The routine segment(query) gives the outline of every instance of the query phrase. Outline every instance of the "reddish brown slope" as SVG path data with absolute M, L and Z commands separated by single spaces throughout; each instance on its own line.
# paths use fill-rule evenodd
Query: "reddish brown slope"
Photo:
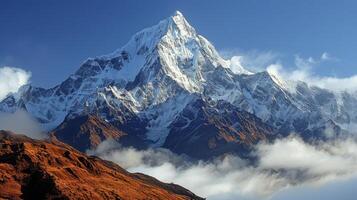
M 72 119 L 67 119 L 53 131 L 51 135 L 56 137 L 60 141 L 70 145 L 78 150 L 84 152 L 89 149 L 93 149 L 97 147 L 100 143 L 107 139 L 113 139 L 119 142 L 125 146 L 132 146 L 139 149 L 144 148 L 146 145 L 142 139 L 134 133 L 129 134 L 115 127 L 109 123 L 96 116 L 90 115 L 82 115 L 84 116 L 79 116 Z
M 4 131 L 0 131 L 0 199 L 104 199 L 201 199 L 189 191 L 177 185 L 163 183 L 151 177 L 141 174 L 133 174 L 126 171 L 117 165 L 111 162 L 105 161 L 95 157 L 90 157 L 78 151 L 67 145 L 56 141 L 50 142 L 35 140 Z

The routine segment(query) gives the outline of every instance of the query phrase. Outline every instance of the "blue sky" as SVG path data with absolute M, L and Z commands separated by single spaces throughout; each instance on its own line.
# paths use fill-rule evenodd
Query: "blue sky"
M 293 66 L 295 56 L 319 58 L 325 51 L 335 58 L 329 62 L 320 63 L 313 68 L 314 74 L 343 77 L 356 74 L 357 52 L 357 1 L 325 1 L 321 0 L 303 1 L 284 0 L 268 1 L 251 0 L 247 1 L 230 0 L 224 1 L 159 1 L 92 1 L 78 0 L 74 1 L 66 0 L 60 1 L 48 0 L 44 1 L 36 0 L 19 1 L 9 0 L 2 0 L 0 4 L 0 66 L 10 66 L 19 67 L 32 72 L 32 82 L 36 85 L 48 87 L 58 83 L 75 71 L 86 58 L 109 53 L 125 44 L 134 33 L 144 28 L 155 24 L 160 20 L 169 16 L 176 10 L 180 10 L 200 34 L 204 36 L 214 44 L 219 51 L 230 51 L 234 53 L 241 53 L 258 52 L 255 54 L 270 52 L 279 56 L 279 60 L 287 66 Z

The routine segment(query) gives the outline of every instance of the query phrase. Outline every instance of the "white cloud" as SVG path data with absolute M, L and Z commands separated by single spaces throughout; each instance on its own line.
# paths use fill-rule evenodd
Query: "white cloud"
M 39 123 L 24 110 L 17 110 L 13 113 L 0 113 L 0 130 L 5 130 L 12 131 L 16 133 L 23 134 L 32 138 L 41 139 L 45 137 L 45 135 L 41 130 Z M 31 73 L 22 69 L 18 68 L 10 67 L 0 67 L 0 102 L 4 98 L 10 93 L 17 92 L 20 87 L 28 83 L 31 76 Z
M 224 199 L 228 200 L 239 199 L 280 199 L 287 196 L 286 191 L 292 191 L 292 193 L 298 191 L 310 191 L 314 188 L 322 188 L 327 187 L 326 184 L 343 184 L 351 178 L 356 177 L 357 167 L 357 143 L 351 139 L 339 140 L 311 145 L 304 142 L 300 139 L 294 136 L 279 140 L 272 143 L 263 143 L 258 145 L 254 154 L 257 158 L 257 164 L 251 165 L 238 157 L 229 155 L 212 161 L 191 161 L 186 158 L 174 154 L 166 150 L 155 150 L 151 149 L 143 151 L 136 150 L 132 148 L 125 148 L 119 147 L 112 142 L 105 142 L 95 151 L 89 152 L 103 158 L 111 160 L 123 166 L 131 172 L 141 172 L 155 177 L 165 182 L 174 182 L 187 188 L 199 195 L 210 199 Z M 294 199 L 294 195 L 288 195 L 289 199 Z M 357 191 L 353 194 L 357 195 Z
M 330 90 L 336 92 L 340 92 L 344 91 L 353 93 L 357 91 L 357 75 L 352 76 L 343 78 L 333 77 L 324 77 L 316 75 L 311 72 L 311 68 L 299 68 L 292 70 L 288 70 L 284 68 L 281 64 L 274 64 L 267 67 L 267 71 L 271 74 L 280 78 L 287 81 L 301 81 L 305 82 L 311 86 L 316 86 L 321 88 Z
M 267 71 L 277 77 L 288 82 L 290 81 L 293 83 L 297 81 L 301 81 L 305 82 L 311 86 L 316 86 L 321 88 L 330 90 L 336 92 L 340 92 L 344 91 L 353 93 L 357 91 L 357 75 L 353 75 L 349 77 L 343 77 L 345 78 L 322 76 L 313 73 L 313 66 L 324 61 L 332 59 L 332 57 L 328 56 L 324 53 L 322 55 L 320 61 L 310 57 L 306 59 L 299 56 L 295 56 L 295 65 L 296 65 L 294 69 L 290 69 L 284 68 L 282 64 L 278 63 L 267 66 Z
M 268 65 L 269 65 L 275 62 L 279 58 L 279 54 L 275 52 L 269 51 L 260 51 L 254 50 L 245 52 L 237 50 L 223 50 L 219 52 L 223 57 L 229 60 L 231 64 L 231 68 L 233 72 L 236 72 L 238 67 L 238 71 L 239 73 L 241 68 L 247 69 L 249 71 L 253 72 L 257 72 L 264 71 Z
M 44 133 L 42 133 L 40 126 L 37 121 L 33 118 L 25 111 L 21 110 L 18 110 L 13 113 L 1 113 L 0 111 L 0 130 L 6 130 L 14 132 L 14 133 L 23 134 L 29 137 L 36 139 L 41 139 L 46 137 Z
M 320 62 L 311 57 L 306 58 L 306 59 L 299 56 L 300 55 L 295 55 L 295 61 L 294 59 L 295 64 L 298 69 L 307 69 L 305 70 L 309 69 L 315 64 L 319 63 Z
M 314 146 L 307 144 L 300 139 L 295 137 L 275 141 L 275 144 L 263 144 L 258 146 L 257 152 L 260 157 L 260 167 L 265 169 L 286 170 L 296 170 L 303 171 L 303 174 L 307 177 L 315 178 L 316 177 L 320 178 L 324 176 L 326 178 L 330 176 L 334 177 L 339 175 L 350 174 L 357 172 L 357 144 L 350 141 L 337 141 L 333 144 L 326 143 L 326 144 Z
M 325 52 L 321 55 L 321 58 L 319 58 L 323 61 L 329 61 L 330 60 L 337 61 L 338 59 L 330 55 L 329 53 Z
M 1 67 L 0 70 L 0 100 L 1 100 L 6 97 L 6 95 L 12 92 L 16 92 L 20 87 L 28 83 L 29 80 L 31 76 L 31 73 L 19 68 L 9 67 Z
M 241 70 L 245 68 L 242 65 L 242 61 L 243 57 L 241 56 L 233 56 L 230 60 L 230 68 L 234 73 L 239 74 L 243 71 Z

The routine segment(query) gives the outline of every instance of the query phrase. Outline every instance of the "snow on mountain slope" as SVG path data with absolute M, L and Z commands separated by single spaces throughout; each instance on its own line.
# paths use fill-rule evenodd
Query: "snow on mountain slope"
M 122 128 L 127 132 L 134 131 L 143 133 L 152 146 L 162 146 L 170 130 L 171 125 L 189 103 L 200 99 L 207 101 L 225 101 L 240 109 L 255 115 L 264 123 L 274 126 L 274 128 L 288 132 L 292 131 L 303 132 L 319 129 L 326 123 L 332 120 L 339 123 L 357 122 L 356 112 L 352 109 L 357 103 L 356 98 L 346 95 L 336 96 L 325 90 L 306 86 L 302 83 L 296 86 L 296 92 L 291 92 L 285 83 L 267 72 L 253 74 L 240 66 L 233 73 L 230 68 L 231 63 L 221 58 L 211 43 L 198 33 L 187 21 L 179 11 L 172 16 L 163 20 L 156 25 L 145 29 L 134 35 L 126 45 L 112 53 L 107 55 L 87 59 L 76 72 L 59 85 L 49 89 L 38 88 L 30 86 L 25 86 L 16 94 L 9 96 L 0 103 L 0 111 L 7 112 L 13 112 L 19 108 L 25 109 L 40 121 L 47 130 L 53 129 L 67 118 L 89 114 L 98 116 L 117 127 Z
M 56 87 L 49 89 L 35 88 L 31 86 L 22 88 L 19 99 L 10 96 L 2 102 L 0 106 L 2 111 L 12 111 L 16 107 L 21 106 L 27 110 L 49 129 L 53 128 L 63 121 L 66 116 L 95 110 L 92 108 L 107 106 L 111 108 L 121 110 L 123 106 L 132 112 L 144 117 L 153 115 L 152 107 L 159 108 L 161 104 L 165 107 L 167 99 L 173 105 L 178 104 L 182 98 L 172 98 L 202 91 L 206 76 L 218 67 L 228 67 L 227 62 L 220 57 L 212 45 L 205 39 L 197 34 L 194 28 L 190 26 L 180 12 L 176 12 L 174 15 L 149 28 L 145 29 L 134 35 L 126 45 L 111 54 L 86 60 L 77 71 L 66 80 Z M 147 129 L 154 130 L 165 128 L 162 123 L 152 121 Z M 179 109 L 164 118 L 168 121 L 173 120 Z M 157 136 L 148 136 L 154 140 L 158 139 Z M 149 114 L 144 114 L 147 109 Z
M 208 158 L 221 155 L 225 153 L 234 153 L 244 157 L 248 156 L 249 152 L 253 146 L 255 144 L 262 140 L 269 140 L 272 136 L 276 137 L 278 133 L 275 129 L 268 125 L 263 123 L 261 119 L 240 109 L 225 101 L 208 101 L 198 98 L 188 104 L 185 108 L 173 122 L 170 126 L 170 132 L 163 146 L 178 154 L 184 153 L 192 157 L 199 158 Z

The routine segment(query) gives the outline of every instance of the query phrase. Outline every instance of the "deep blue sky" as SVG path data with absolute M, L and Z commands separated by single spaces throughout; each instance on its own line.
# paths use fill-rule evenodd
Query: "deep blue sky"
M 293 59 L 294 55 L 319 57 L 323 52 L 328 52 L 339 60 L 317 69 L 317 73 L 347 76 L 357 73 L 357 1 L 334 1 L 316 0 L 306 1 L 288 0 L 266 1 L 251 0 L 241 1 L 236 0 L 226 1 L 200 1 L 196 0 L 178 1 L 137 1 L 133 0 L 119 1 L 64 0 L 60 1 L 50 0 L 28 0 L 24 1 L 8 0 L 1 0 L 0 5 L 0 66 L 6 65 L 20 67 L 33 72 L 32 82 L 36 85 L 52 86 L 61 81 L 76 70 L 84 59 L 111 52 L 125 44 L 132 35 L 143 28 L 156 24 L 160 20 L 169 16 L 176 10 L 180 10 L 199 33 L 203 35 L 213 43 L 218 50 L 227 49 L 238 49 L 243 52 L 252 50 L 277 52 L 287 59 Z

